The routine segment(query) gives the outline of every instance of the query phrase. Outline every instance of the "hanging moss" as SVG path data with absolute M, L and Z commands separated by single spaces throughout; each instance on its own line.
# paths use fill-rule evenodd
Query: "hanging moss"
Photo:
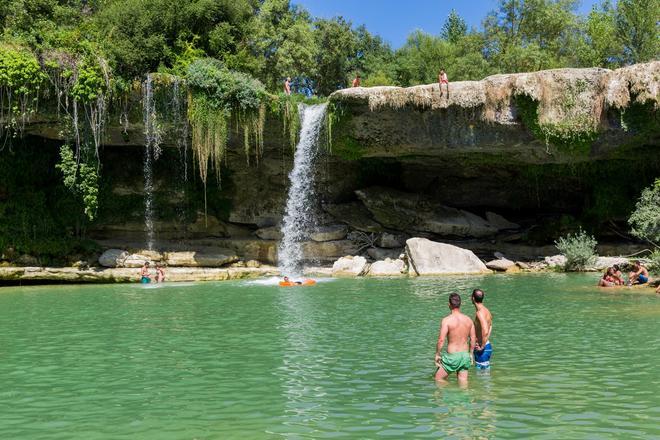
M 573 153 L 579 155 L 588 155 L 592 145 L 598 136 L 598 132 L 592 128 L 591 123 L 587 117 L 579 118 L 573 120 L 555 124 L 546 123 L 540 124 L 538 110 L 539 102 L 526 95 L 517 95 L 515 100 L 518 116 L 523 123 L 527 128 L 536 138 L 545 143 L 554 145 L 561 150 Z
M 190 93 L 188 103 L 188 115 L 191 126 L 192 136 L 191 146 L 194 159 L 198 167 L 199 174 L 205 186 L 207 182 L 209 168 L 215 172 L 219 184 L 221 180 L 221 164 L 226 150 L 228 133 L 228 112 L 224 109 L 218 109 L 210 103 L 205 94 L 201 93 Z

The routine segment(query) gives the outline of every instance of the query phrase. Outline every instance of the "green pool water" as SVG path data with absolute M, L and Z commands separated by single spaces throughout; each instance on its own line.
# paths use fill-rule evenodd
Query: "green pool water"
M 0 288 L 0 439 L 119 439 L 400 438 L 660 438 L 660 297 L 634 289 L 603 291 L 593 287 L 597 276 L 547 274 L 398 280 L 333 280 L 308 288 L 283 288 L 251 282 L 163 285 L 160 289 L 136 285 Z M 467 294 L 475 287 L 482 287 L 494 316 L 493 367 L 490 375 L 478 375 L 471 369 L 468 389 L 460 389 L 454 379 L 446 386 L 437 386 L 431 378 L 439 319 L 447 312 L 447 295 L 454 290 L 463 295 L 466 313 L 474 314 Z

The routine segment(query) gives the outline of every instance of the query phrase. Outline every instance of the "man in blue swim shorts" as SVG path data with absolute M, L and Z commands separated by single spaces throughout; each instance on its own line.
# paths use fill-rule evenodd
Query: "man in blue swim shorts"
M 647 269 L 638 259 L 634 264 L 633 269 L 629 275 L 629 285 L 640 284 L 645 284 L 649 282 L 649 274 Z
M 490 360 L 492 353 L 492 346 L 489 340 L 492 329 L 492 316 L 489 310 L 484 306 L 483 301 L 486 293 L 479 289 L 475 289 L 472 294 L 471 298 L 476 310 L 476 314 L 474 320 L 477 343 L 474 352 L 474 356 L 475 364 L 477 369 L 490 369 Z

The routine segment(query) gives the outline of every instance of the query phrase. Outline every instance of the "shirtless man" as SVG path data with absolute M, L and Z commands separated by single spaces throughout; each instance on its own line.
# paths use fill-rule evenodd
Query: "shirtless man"
M 291 78 L 289 77 L 287 77 L 284 83 L 284 92 L 287 96 L 290 95 L 291 95 Z
M 150 265 L 149 261 L 145 261 L 144 265 L 142 266 L 140 274 L 141 276 L 141 282 L 142 284 L 146 284 L 151 282 L 151 275 L 149 271 Z
M 649 274 L 647 268 L 643 265 L 642 265 L 640 261 L 636 261 L 633 267 L 633 271 L 629 275 L 629 285 L 640 284 L 646 284 L 649 280 Z
M 361 78 L 360 74 L 357 74 L 352 83 L 352 87 L 361 87 Z
M 448 377 L 450 373 L 456 372 L 459 383 L 467 384 L 468 374 L 468 370 L 473 362 L 472 354 L 474 350 L 476 341 L 475 328 L 474 324 L 470 318 L 460 312 L 461 298 L 456 292 L 449 295 L 449 306 L 451 313 L 442 320 L 435 355 L 435 365 L 437 368 L 435 375 L 435 381 L 441 381 Z M 447 340 L 447 352 L 441 353 L 446 338 Z
M 492 329 L 492 316 L 489 310 L 483 304 L 485 293 L 479 289 L 475 289 L 472 294 L 471 298 L 476 310 L 476 314 L 474 320 L 477 341 L 474 353 L 475 364 L 478 369 L 490 369 L 490 360 L 492 353 L 492 347 L 489 340 Z

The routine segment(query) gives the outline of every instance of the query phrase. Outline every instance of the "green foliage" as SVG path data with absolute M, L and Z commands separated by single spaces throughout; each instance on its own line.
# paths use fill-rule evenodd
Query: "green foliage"
M 658 59 L 660 55 L 660 28 L 657 23 L 660 16 L 660 0 L 618 0 L 616 21 L 618 37 L 624 44 L 624 56 L 629 63 L 645 62 Z
M 628 221 L 631 227 L 631 233 L 636 236 L 653 244 L 657 247 L 660 245 L 660 179 L 657 179 L 654 185 L 643 190 L 633 212 Z
M 595 262 L 596 256 L 596 247 L 597 243 L 595 238 L 582 230 L 575 234 L 569 234 L 558 239 L 555 244 L 558 249 L 566 258 L 565 270 L 572 271 L 576 271 L 583 270 L 587 267 Z
M 647 261 L 647 265 L 648 269 L 656 273 L 660 273 L 660 249 L 655 249 L 653 252 L 646 257 Z
M 621 63 L 621 55 L 623 52 L 623 45 L 617 28 L 616 17 L 616 9 L 612 4 L 610 0 L 605 0 L 599 5 L 594 5 L 586 21 L 584 35 L 577 48 L 578 56 L 581 65 L 586 67 L 597 66 L 612 68 L 618 67 Z
M 107 91 L 106 83 L 103 74 L 98 65 L 84 64 L 78 68 L 76 81 L 71 90 L 71 96 L 79 102 L 82 103 L 89 103 L 95 101 L 99 96 Z
M 60 150 L 60 161 L 55 167 L 63 173 L 63 183 L 72 193 L 81 198 L 83 205 L 84 213 L 90 221 L 95 219 L 98 208 L 99 179 L 96 164 L 82 163 L 77 162 L 73 151 L 69 145 L 63 145 Z
M 3 124 L 0 128 L 0 133 L 5 129 L 21 129 L 26 121 L 36 110 L 40 88 L 46 78 L 35 56 L 28 51 L 14 48 L 0 44 L 0 120 Z M 3 114 L 7 110 L 7 115 Z
M 441 35 L 442 38 L 452 43 L 456 43 L 467 34 L 467 25 L 464 19 L 453 9 L 452 9 L 449 15 L 442 28 Z
M 591 146 L 598 136 L 598 132 L 592 127 L 588 118 L 578 118 L 555 124 L 544 123 L 544 124 L 539 123 L 538 107 L 539 103 L 527 95 L 518 95 L 514 98 L 519 117 L 523 123 L 536 138 L 546 143 L 554 145 L 563 150 L 577 154 L 588 154 L 590 150 Z M 564 105 L 570 106 L 570 93 Z

